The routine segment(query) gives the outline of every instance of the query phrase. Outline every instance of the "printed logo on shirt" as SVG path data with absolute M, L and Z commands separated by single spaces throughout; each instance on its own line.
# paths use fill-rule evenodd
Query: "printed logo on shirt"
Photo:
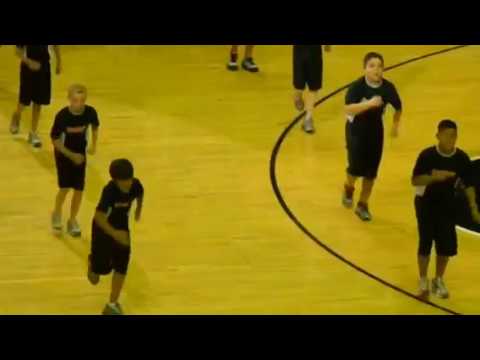
M 66 132 L 70 134 L 80 134 L 86 131 L 86 126 L 78 126 L 76 127 L 68 127 L 66 128 Z

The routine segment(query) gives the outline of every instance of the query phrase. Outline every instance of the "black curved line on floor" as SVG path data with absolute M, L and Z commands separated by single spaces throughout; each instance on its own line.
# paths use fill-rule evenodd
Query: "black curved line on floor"
M 274 193 L 282 208 L 290 219 L 296 224 L 298 228 L 308 236 L 314 242 L 339 260 L 370 278 L 404 295 L 453 315 L 462 315 L 454 310 L 436 304 L 432 302 L 421 299 L 414 294 L 395 285 L 379 277 L 350 261 L 343 256 L 332 249 L 321 241 L 305 227 L 289 208 L 283 197 L 279 187 L 276 175 L 276 161 L 282 144 L 289 133 L 292 129 L 304 116 L 306 112 L 302 112 L 292 121 L 282 133 L 278 139 L 272 151 L 270 162 L 270 178 Z M 459 45 L 416 57 L 385 68 L 385 72 L 410 63 L 455 50 L 468 46 L 469 45 Z M 315 103 L 315 107 L 349 87 L 352 83 L 343 86 L 322 98 Z

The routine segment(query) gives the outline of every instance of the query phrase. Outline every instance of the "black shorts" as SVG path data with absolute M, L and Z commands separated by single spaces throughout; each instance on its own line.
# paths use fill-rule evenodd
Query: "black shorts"
M 93 272 L 99 275 L 108 275 L 112 270 L 120 274 L 126 275 L 127 274 L 131 251 L 131 247 L 123 246 L 102 231 L 94 223 L 92 226 L 92 237 L 90 259 Z
M 439 256 L 451 257 L 457 255 L 457 238 L 454 214 L 448 215 L 438 211 L 439 206 L 434 206 L 425 201 L 422 197 L 416 196 L 415 199 L 415 206 L 419 237 L 419 241 L 418 254 L 424 256 L 428 256 L 430 255 L 433 242 L 435 242 L 436 252 Z
M 20 82 L 19 101 L 23 106 L 28 106 L 32 103 L 40 105 L 46 105 L 50 104 L 51 98 L 51 78 L 50 63 L 43 63 L 41 69 L 38 71 L 32 71 L 24 64 L 21 65 L 20 74 Z
M 55 160 L 57 172 L 57 180 L 59 188 L 65 189 L 67 188 L 71 188 L 78 191 L 83 191 L 85 186 L 86 161 L 80 165 L 75 165 L 72 161 L 61 154 L 55 151 Z
M 299 45 L 293 47 L 293 85 L 296 90 L 304 90 L 308 84 L 309 91 L 317 91 L 322 88 L 323 68 L 323 59 L 321 46 L 297 46 Z
M 383 151 L 383 129 L 374 130 L 369 134 L 370 138 L 367 138 L 366 135 L 353 133 L 351 129 L 351 124 L 347 121 L 346 128 L 346 143 L 348 159 L 348 166 L 347 170 L 348 174 L 357 177 L 362 177 L 370 179 L 375 179 L 378 174 L 378 170 L 381 162 Z

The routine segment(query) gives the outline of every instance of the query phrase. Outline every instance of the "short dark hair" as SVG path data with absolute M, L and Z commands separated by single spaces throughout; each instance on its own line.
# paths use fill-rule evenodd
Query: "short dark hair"
M 447 119 L 443 119 L 445 120 L 441 120 L 438 125 L 438 132 L 439 132 L 446 129 L 453 129 L 457 130 L 457 125 L 453 120 Z
M 367 64 L 370 60 L 375 58 L 380 59 L 383 67 L 384 63 L 384 59 L 383 56 L 379 53 L 375 52 L 370 52 L 366 54 L 363 61 L 364 68 L 365 68 Z
M 134 169 L 132 163 L 127 159 L 117 159 L 111 162 L 109 170 L 111 178 L 115 180 L 127 180 L 133 178 L 134 174 Z

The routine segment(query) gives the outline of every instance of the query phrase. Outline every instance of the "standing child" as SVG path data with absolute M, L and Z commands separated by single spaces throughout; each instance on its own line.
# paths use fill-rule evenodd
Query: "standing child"
M 52 214 L 52 227 L 54 231 L 62 231 L 62 206 L 70 189 L 74 190 L 72 198 L 70 218 L 67 223 L 67 232 L 74 237 L 81 237 L 81 232 L 77 219 L 82 199 L 85 182 L 87 137 L 89 125 L 92 127 L 92 143 L 88 153 L 92 155 L 96 152 L 99 122 L 96 110 L 92 106 L 86 105 L 87 89 L 82 85 L 71 85 L 68 91 L 69 106 L 62 109 L 56 116 L 51 132 L 51 137 L 54 147 L 54 152 L 59 190 L 56 196 L 54 210 Z
M 42 105 L 49 105 L 51 100 L 51 83 L 50 60 L 48 45 L 18 45 L 16 48 L 16 54 L 21 59 L 19 101 L 17 107 L 12 117 L 10 127 L 10 132 L 14 135 L 19 133 L 20 127 L 21 115 L 24 109 L 32 103 L 32 119 L 31 130 L 29 134 L 28 141 L 32 146 L 38 148 L 42 146 L 41 140 L 38 135 L 38 127 Z M 60 74 L 61 70 L 61 62 L 60 49 L 58 45 L 53 45 L 56 59 L 56 74 Z
M 391 104 L 395 110 L 391 135 L 394 137 L 398 136 L 398 132 L 402 109 L 402 103 L 394 84 L 383 78 L 384 59 L 381 54 L 370 52 L 364 58 L 365 76 L 356 81 L 350 86 L 346 95 L 345 108 L 347 117 L 346 128 L 346 139 L 348 155 L 348 166 L 342 201 L 346 208 L 353 208 L 353 197 L 356 181 L 359 177 L 363 177 L 362 188 L 359 201 L 354 213 L 363 221 L 370 221 L 372 217 L 370 213 L 368 204 L 379 168 L 383 151 L 384 136 L 383 115 L 387 104 Z
M 313 111 L 318 91 L 322 88 L 323 72 L 323 66 L 322 45 L 293 45 L 293 83 L 295 91 L 294 96 L 294 102 L 297 110 L 302 111 L 306 108 L 306 115 L 302 127 L 306 133 L 313 134 L 315 130 L 313 123 Z M 331 50 L 331 45 L 325 45 L 325 51 L 328 52 Z M 308 92 L 304 91 L 308 85 Z
M 457 124 L 451 120 L 442 120 L 438 125 L 438 130 L 437 134 L 438 144 L 422 151 L 417 159 L 412 176 L 412 185 L 416 186 L 415 208 L 418 226 L 419 240 L 418 254 L 419 282 L 419 295 L 423 298 L 427 297 L 429 293 L 428 271 L 431 249 L 434 241 L 436 248 L 436 275 L 432 282 L 432 291 L 438 298 L 449 298 L 449 293 L 443 280 L 449 259 L 457 254 L 457 236 L 455 226 L 455 190 L 459 182 L 463 182 L 473 221 L 480 224 L 480 216 L 475 197 L 475 190 L 472 180 L 472 171 L 469 156 L 456 146 L 457 136 Z
M 135 220 L 140 221 L 143 205 L 144 189 L 140 181 L 134 177 L 134 169 L 130 161 L 126 159 L 118 159 L 111 163 L 109 171 L 112 179 L 103 189 L 100 201 L 97 207 L 92 226 L 92 234 L 91 253 L 88 260 L 88 278 L 91 284 L 95 285 L 99 283 L 100 275 L 106 275 L 113 271 L 110 299 L 103 312 L 104 315 L 122 315 L 123 311 L 119 303 L 119 298 L 127 273 L 131 249 L 131 238 L 129 228 L 129 214 L 133 201 L 136 200 L 137 204 L 135 215 Z

